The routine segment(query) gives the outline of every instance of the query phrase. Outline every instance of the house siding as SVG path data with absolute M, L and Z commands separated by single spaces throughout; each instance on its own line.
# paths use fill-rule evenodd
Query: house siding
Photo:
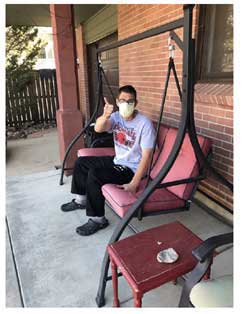
M 99 40 L 113 33 L 117 30 L 117 5 L 107 5 L 101 10 L 96 14 L 87 20 L 84 24 L 84 32 L 85 42 L 86 44 L 90 44 Z

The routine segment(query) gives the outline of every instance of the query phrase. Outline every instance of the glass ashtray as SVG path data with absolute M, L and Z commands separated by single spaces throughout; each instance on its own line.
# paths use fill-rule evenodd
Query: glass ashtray
M 161 251 L 157 254 L 157 261 L 161 263 L 173 263 L 177 261 L 179 257 L 178 253 L 172 248 L 168 248 Z

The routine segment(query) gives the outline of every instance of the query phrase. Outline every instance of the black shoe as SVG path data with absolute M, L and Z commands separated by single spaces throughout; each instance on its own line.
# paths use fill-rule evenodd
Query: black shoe
M 61 206 L 61 210 L 65 212 L 73 211 L 79 209 L 84 209 L 86 208 L 86 204 L 79 204 L 75 202 L 75 200 L 74 198 L 71 202 L 64 204 Z
M 90 218 L 87 223 L 86 223 L 83 225 L 76 228 L 76 232 L 80 235 L 82 236 L 86 236 L 91 235 L 97 232 L 98 230 L 106 228 L 109 224 L 108 220 L 105 217 L 105 221 L 102 223 L 98 223 L 93 220 Z

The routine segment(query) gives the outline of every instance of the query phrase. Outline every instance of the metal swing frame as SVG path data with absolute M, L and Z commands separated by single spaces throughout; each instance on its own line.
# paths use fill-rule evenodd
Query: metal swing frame
M 205 157 L 199 144 L 196 132 L 194 117 L 194 97 L 195 69 L 195 41 L 192 37 L 192 22 L 194 5 L 187 4 L 183 6 L 184 14 L 184 18 L 180 19 L 150 30 L 130 37 L 113 44 L 97 49 L 98 53 L 112 49 L 166 32 L 169 32 L 172 37 L 183 52 L 183 66 L 182 89 L 182 109 L 178 131 L 173 148 L 169 156 L 164 165 L 154 180 L 150 181 L 146 188 L 134 204 L 128 210 L 124 217 L 118 223 L 108 244 L 118 241 L 124 230 L 136 213 L 139 211 L 143 204 L 157 187 L 170 170 L 178 155 L 184 139 L 187 130 L 197 159 L 202 165 L 223 184 L 233 191 L 233 185 L 212 167 L 206 157 Z M 106 252 L 103 260 L 100 279 L 96 299 L 98 307 L 105 306 L 105 292 L 107 281 L 111 279 L 108 275 L 109 263 L 110 263 L 108 253 Z M 173 30 L 183 27 L 183 40 L 182 42 Z
M 63 186 L 63 182 L 64 172 L 67 170 L 71 170 L 74 168 L 69 168 L 65 167 L 65 164 L 71 150 L 74 145 L 79 139 L 82 136 L 87 132 L 96 119 L 99 110 L 101 105 L 103 102 L 103 77 L 105 81 L 112 97 L 114 102 L 115 102 L 115 97 L 109 84 L 108 80 L 104 71 L 102 65 L 101 59 L 98 52 L 98 47 L 96 47 L 97 53 L 96 52 L 97 68 L 97 81 L 98 83 L 96 104 L 95 109 L 92 115 L 86 125 L 73 139 L 67 148 L 62 164 L 61 169 L 61 174 L 59 184 Z M 95 140 L 92 142 L 90 147 L 95 147 Z M 102 137 L 103 141 L 105 141 L 105 137 Z M 97 139 L 98 142 L 100 142 L 100 139 Z

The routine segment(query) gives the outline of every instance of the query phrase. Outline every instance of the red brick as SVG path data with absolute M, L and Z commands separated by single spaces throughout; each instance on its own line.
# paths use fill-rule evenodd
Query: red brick
M 226 114 L 226 118 L 234 119 L 233 118 L 233 112 L 231 111 L 227 111 L 225 112 Z
M 230 151 L 224 149 L 220 147 L 214 147 L 214 152 L 223 156 L 228 157 L 230 156 Z
M 233 128 L 225 127 L 225 133 L 231 135 L 235 134 L 234 133 L 234 129 Z
M 230 119 L 226 119 L 218 117 L 217 122 L 220 124 L 230 127 L 232 127 L 233 123 L 234 122 Z
M 216 124 L 214 123 L 210 123 L 209 121 L 209 128 L 212 130 L 217 131 L 221 133 L 224 133 L 225 129 L 226 128 L 222 125 Z

